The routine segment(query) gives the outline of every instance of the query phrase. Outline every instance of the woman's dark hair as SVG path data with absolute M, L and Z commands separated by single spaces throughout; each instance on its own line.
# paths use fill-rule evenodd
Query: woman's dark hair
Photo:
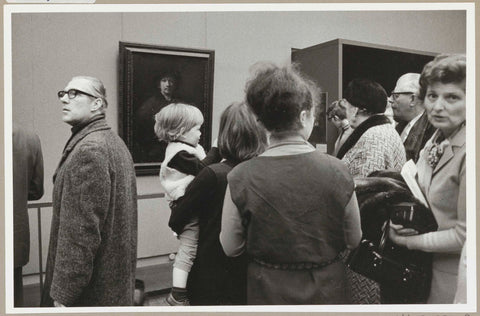
M 221 156 L 226 159 L 238 163 L 250 159 L 260 154 L 265 150 L 267 142 L 266 132 L 248 106 L 244 103 L 233 103 L 226 108 L 222 114 L 220 120 L 218 146 Z
M 355 79 L 349 82 L 344 92 L 344 97 L 351 105 L 359 108 L 364 110 L 367 114 L 371 114 L 384 113 L 386 109 L 387 101 L 388 96 L 384 88 L 378 83 L 374 81 L 368 79 L 362 78 L 358 78 L 360 79 Z
M 305 110 L 310 111 L 317 103 L 317 95 L 315 85 L 309 80 L 302 76 L 295 65 L 280 67 L 270 63 L 258 63 L 254 65 L 255 70 L 253 78 L 247 82 L 246 89 L 246 99 L 248 104 L 268 131 L 274 132 L 295 131 L 300 129 L 302 125 L 299 118 L 301 111 Z
M 450 83 L 463 84 L 465 91 L 466 68 L 466 56 L 462 54 L 443 54 L 437 56 L 431 61 L 425 65 L 422 72 L 419 80 L 420 84 L 419 99 L 424 100 L 428 86 L 440 82 L 444 84 Z

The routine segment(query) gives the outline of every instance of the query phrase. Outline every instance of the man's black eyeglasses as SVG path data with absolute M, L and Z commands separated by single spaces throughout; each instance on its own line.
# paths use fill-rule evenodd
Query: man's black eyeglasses
M 75 98 L 78 94 L 83 94 L 94 98 L 98 98 L 97 97 L 85 92 L 75 89 L 71 89 L 67 91 L 60 90 L 62 91 L 58 91 L 57 95 L 59 99 L 63 98 L 67 93 L 69 99 L 71 99 Z
M 392 90 L 391 95 L 394 100 L 398 99 L 399 96 L 403 94 L 415 94 L 412 92 L 393 92 Z

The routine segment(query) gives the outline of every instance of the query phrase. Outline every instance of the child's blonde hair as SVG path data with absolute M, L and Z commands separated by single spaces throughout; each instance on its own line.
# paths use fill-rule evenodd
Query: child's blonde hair
M 203 124 L 204 120 L 202 113 L 197 107 L 182 103 L 171 103 L 159 111 L 155 116 L 155 120 L 154 131 L 159 140 L 161 140 L 169 142 L 174 141 L 180 136 L 195 126 Z

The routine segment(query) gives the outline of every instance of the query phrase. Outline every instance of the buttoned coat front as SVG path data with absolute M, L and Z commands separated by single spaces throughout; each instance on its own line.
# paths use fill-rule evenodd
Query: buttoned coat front
M 52 299 L 68 306 L 110 306 L 133 305 L 133 301 L 137 248 L 137 218 L 136 181 L 132 158 L 124 143 L 108 126 L 103 116 L 90 120 L 90 123 L 72 136 L 65 148 L 54 178 L 53 203 L 53 211 L 45 285 L 42 300 L 42 306 L 52 306 Z

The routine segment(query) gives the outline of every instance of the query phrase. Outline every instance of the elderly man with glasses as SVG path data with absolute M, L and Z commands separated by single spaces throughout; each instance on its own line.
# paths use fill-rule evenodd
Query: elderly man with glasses
M 413 159 L 414 163 L 418 160 L 419 154 L 427 141 L 433 134 L 435 129 L 429 122 L 423 106 L 423 102 L 418 97 L 420 73 L 406 73 L 397 80 L 396 85 L 390 96 L 390 103 L 391 101 L 395 121 L 398 122 L 396 129 L 400 136 L 406 151 L 407 160 Z
M 102 82 L 94 77 L 81 77 L 73 78 L 58 95 L 62 105 L 62 120 L 72 126 L 72 134 L 65 147 L 59 164 L 53 178 L 53 211 L 45 281 L 41 306 L 110 306 L 133 305 L 137 248 L 137 220 L 136 179 L 132 158 L 125 144 L 107 124 L 105 118 L 107 104 L 105 89 Z

